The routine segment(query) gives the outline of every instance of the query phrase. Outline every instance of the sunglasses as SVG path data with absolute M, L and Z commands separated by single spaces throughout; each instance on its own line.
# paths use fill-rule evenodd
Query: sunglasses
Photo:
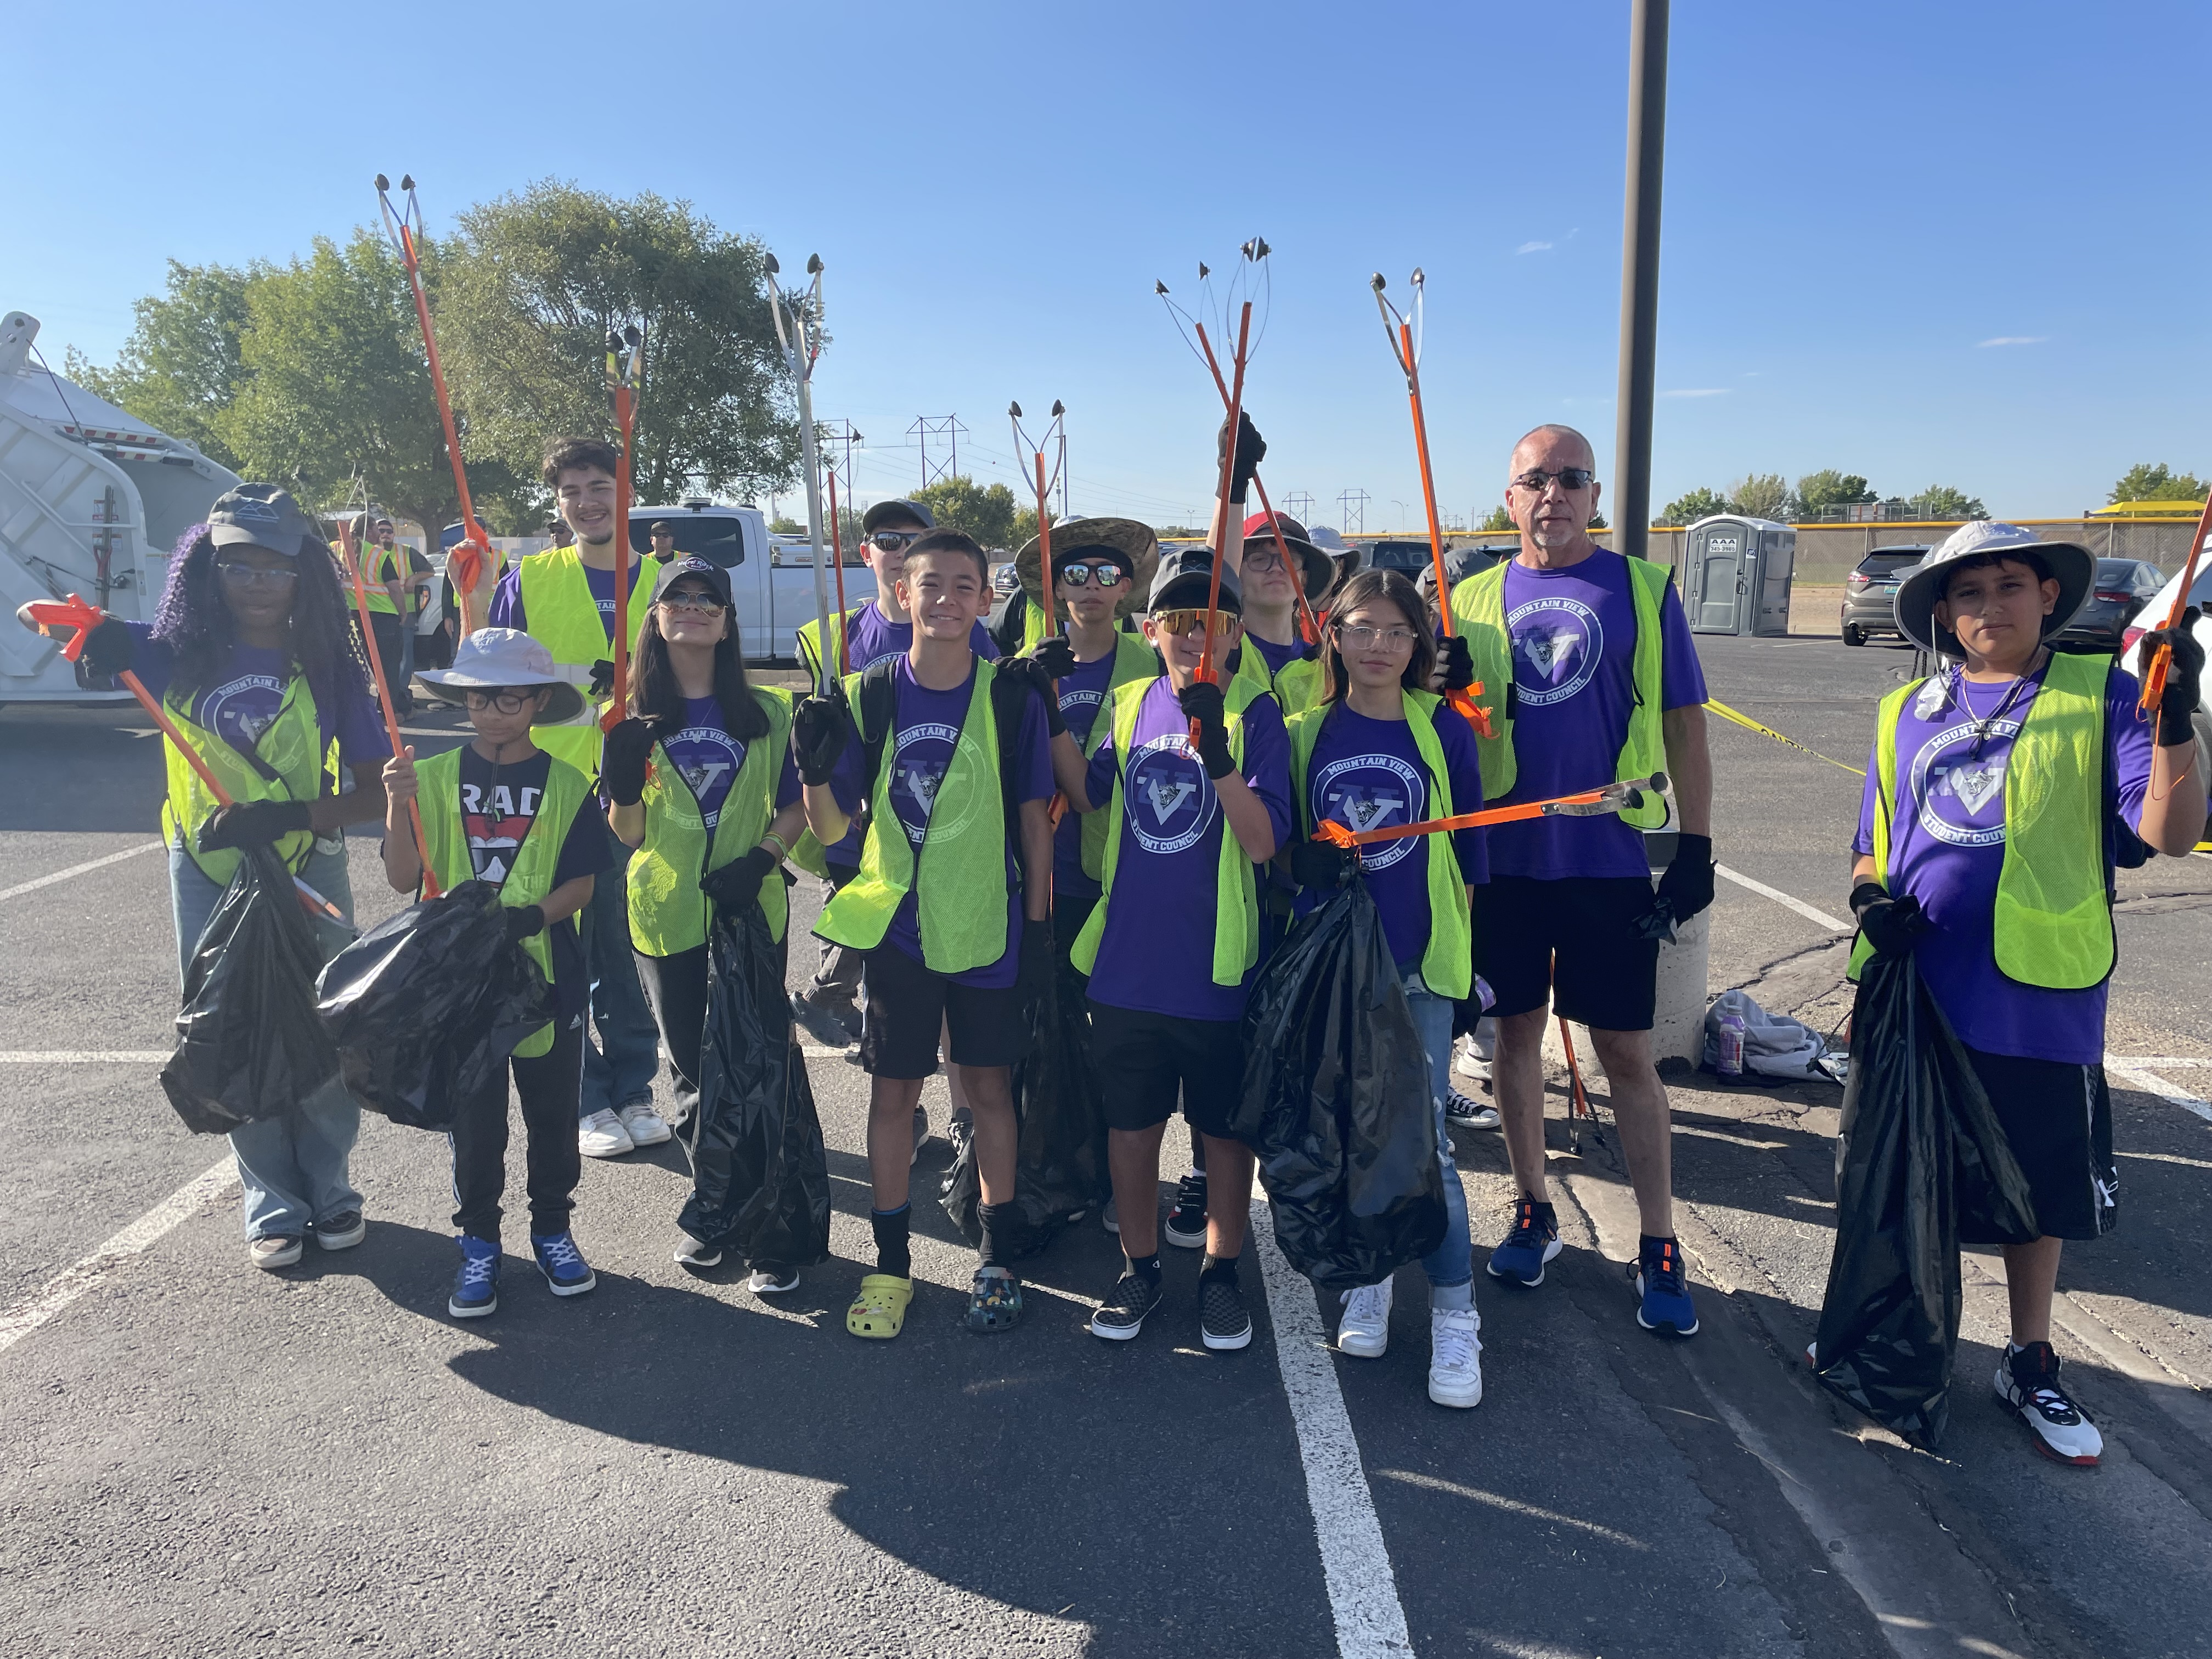
M 464 692 L 465 705 L 471 712 L 481 712 L 490 709 L 507 715 L 515 715 L 534 704 L 539 693 L 537 688 L 527 690 L 468 690 Z
M 1118 566 L 1109 564 L 1094 566 L 1078 563 L 1064 567 L 1055 574 L 1055 581 L 1064 586 L 1077 588 L 1094 585 L 1101 588 L 1110 588 L 1124 584 L 1129 578 Z
M 1370 649 L 1379 644 L 1390 651 L 1410 650 L 1418 636 L 1412 630 L 1403 627 L 1380 628 L 1366 625 L 1340 625 L 1334 630 L 1340 647 L 1355 651 Z
M 1203 629 L 1206 612 L 1201 609 L 1181 609 L 1152 613 L 1152 619 L 1161 632 L 1172 636 L 1180 637 Z M 1241 630 L 1241 618 L 1233 612 L 1218 612 L 1215 630 L 1225 638 Z
M 1532 469 L 1514 478 L 1513 484 L 1540 494 L 1555 479 L 1565 490 L 1578 490 L 1588 487 L 1595 481 L 1595 472 L 1590 468 L 1571 467 L 1552 471 Z
M 297 568 L 261 568 L 240 561 L 228 560 L 216 562 L 214 568 L 229 583 L 241 586 L 288 586 L 296 581 L 298 574 Z
M 661 596 L 654 602 L 665 609 L 711 616 L 719 613 L 726 608 L 720 599 L 709 593 L 687 590 Z
M 926 532 L 915 531 L 879 530 L 870 533 L 868 539 L 877 550 L 886 552 L 902 551 Z

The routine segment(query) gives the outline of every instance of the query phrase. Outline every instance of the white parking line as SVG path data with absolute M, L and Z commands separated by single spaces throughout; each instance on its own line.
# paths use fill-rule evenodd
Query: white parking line
M 1741 873 L 1727 866 L 1716 864 L 1715 871 L 1717 874 L 1739 885 L 1776 902 L 1833 933 L 1856 933 L 1856 925 L 1832 915 L 1789 894 Z
M 157 840 L 139 844 L 114 854 L 74 866 L 33 880 L 0 890 L 0 902 L 36 890 L 149 852 L 163 849 L 167 843 Z
M 2130 1089 L 2164 1098 L 2212 1123 L 2212 1104 L 2142 1068 L 2149 1062 L 2140 1060 L 2132 1061 L 2108 1052 L 2104 1063 L 2108 1080 Z
M 113 1064 L 161 1064 L 172 1058 L 167 1051 L 0 1051 L 0 1064 L 52 1065 Z

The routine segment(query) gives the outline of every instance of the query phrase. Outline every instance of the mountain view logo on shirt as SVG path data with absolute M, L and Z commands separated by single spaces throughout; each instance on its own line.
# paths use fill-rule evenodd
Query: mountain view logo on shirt
M 1587 685 L 1604 656 L 1602 627 L 1594 609 L 1565 595 L 1548 595 L 1516 605 L 1505 618 L 1512 641 L 1515 677 L 1522 706 L 1540 707 L 1566 700 Z
M 1914 757 L 1911 776 L 1913 792 L 1920 805 L 1917 822 L 1927 834 L 1948 844 L 1965 848 L 1999 845 L 2005 842 L 2004 783 L 2013 744 L 2021 728 L 2020 721 L 2007 720 L 1993 723 L 1978 756 L 1972 751 L 1980 730 L 1976 723 L 1960 722 L 1929 738 Z
M 465 830 L 475 872 L 482 879 L 501 884 L 510 872 L 518 850 L 529 832 L 539 805 L 542 792 L 535 787 L 515 790 L 502 783 L 488 791 L 465 782 L 460 788 Z
M 707 830 L 716 827 L 720 806 L 744 761 L 744 745 L 716 726 L 688 726 L 664 741 L 663 747 L 701 808 L 701 822 Z
M 1173 854 L 1188 849 L 1202 840 L 1213 821 L 1218 797 L 1183 732 L 1166 732 L 1150 740 L 1135 750 L 1125 784 L 1125 814 L 1140 848 L 1152 854 Z
M 241 739 L 246 747 L 255 747 L 275 720 L 282 704 L 286 683 L 276 676 L 252 674 L 228 680 L 206 694 L 200 705 L 199 724 L 234 743 Z
M 901 730 L 888 763 L 893 805 L 913 844 L 919 846 L 933 830 L 940 842 L 963 833 L 977 815 L 974 792 L 945 802 L 952 815 L 940 821 L 936 811 L 956 750 L 963 750 L 986 776 L 989 772 L 978 745 L 955 726 L 939 722 L 925 722 Z M 901 811 L 902 799 L 918 811 Z
M 1073 711 L 1085 709 L 1094 710 L 1104 702 L 1103 694 L 1097 689 L 1069 688 L 1060 691 L 1058 705 L 1064 719 Z
M 1425 809 L 1426 782 L 1417 769 L 1401 757 L 1383 753 L 1343 757 L 1327 765 L 1313 781 L 1310 809 L 1316 819 L 1335 821 L 1358 833 L 1389 825 L 1415 822 L 1417 813 Z M 1370 872 L 1390 867 L 1412 854 L 1422 838 L 1407 836 L 1362 848 L 1361 866 Z

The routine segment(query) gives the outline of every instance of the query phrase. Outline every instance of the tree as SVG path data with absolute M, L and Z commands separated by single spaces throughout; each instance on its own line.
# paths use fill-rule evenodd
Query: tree
M 1989 515 L 1983 501 L 1948 485 L 1933 484 L 1911 499 L 1909 505 L 1917 518 L 1928 522 L 1944 522 L 1985 520 Z
M 70 349 L 65 364 L 69 377 L 161 430 L 194 443 L 212 459 L 236 470 L 240 459 L 219 433 L 220 422 L 246 380 L 240 343 L 247 321 L 247 291 L 265 267 L 241 270 L 219 265 L 188 266 L 172 259 L 168 265 L 166 295 L 143 297 L 134 303 L 135 324 L 112 368 L 102 370 Z
M 689 206 L 647 192 L 623 200 L 550 179 L 460 214 L 458 234 L 431 248 L 425 267 L 434 283 L 433 313 L 457 406 L 465 413 L 465 449 L 471 460 L 497 459 L 520 477 L 534 477 L 546 439 L 563 432 L 616 435 L 603 376 L 607 327 L 639 322 L 646 337 L 633 476 L 640 500 L 675 500 L 693 489 L 744 496 L 784 487 L 798 474 L 799 442 L 791 390 L 776 343 L 760 241 L 721 232 Z
M 2134 501 L 2204 501 L 2209 485 L 2191 473 L 2172 474 L 2164 462 L 2154 464 L 2138 464 L 2130 468 L 2117 482 L 2108 497 L 2108 503 Z
M 1863 477 L 1843 474 L 1832 469 L 1826 469 L 1799 477 L 1796 491 L 1796 516 L 1805 520 L 1817 520 L 1826 507 L 1872 502 L 1877 499 Z
M 1476 528 L 1479 533 L 1513 532 L 1516 529 L 1509 510 L 1502 504 L 1492 508 Z
M 1781 475 L 1752 473 L 1732 487 L 1733 512 L 1744 516 L 1779 520 L 1788 511 L 1791 495 Z
M 1656 523 L 1662 526 L 1686 526 L 1704 518 L 1733 511 L 1733 504 L 1723 495 L 1708 487 L 1701 486 L 1686 493 L 1667 506 Z
M 1010 547 L 1018 509 L 1013 492 L 1003 483 L 979 487 L 970 477 L 954 474 L 915 492 L 912 499 L 928 508 L 939 526 L 963 531 L 988 550 Z
M 1038 519 L 1035 507 L 1023 507 L 1017 511 L 1013 518 L 1006 545 L 1009 548 L 1018 550 L 1038 535 Z M 1057 514 L 1048 511 L 1045 521 L 1049 524 L 1057 524 L 1060 520 Z
M 780 515 L 770 521 L 769 527 L 771 532 L 779 535 L 805 535 L 808 533 L 806 526 L 786 515 Z

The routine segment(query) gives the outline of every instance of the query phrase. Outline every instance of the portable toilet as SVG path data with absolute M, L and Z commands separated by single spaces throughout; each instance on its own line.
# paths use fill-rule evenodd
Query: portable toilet
M 1709 634 L 1783 635 L 1788 635 L 1796 537 L 1794 528 L 1778 522 L 1741 515 L 1715 515 L 1693 523 L 1685 533 L 1684 601 L 1692 631 Z

